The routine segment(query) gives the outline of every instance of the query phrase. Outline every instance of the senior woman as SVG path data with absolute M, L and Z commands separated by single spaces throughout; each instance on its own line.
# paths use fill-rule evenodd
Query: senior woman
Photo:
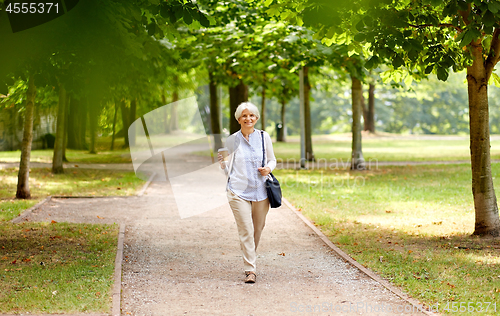
M 244 283 L 256 283 L 256 252 L 269 208 L 269 203 L 265 186 L 266 176 L 270 174 L 276 165 L 276 159 L 274 155 L 271 138 L 268 133 L 254 128 L 260 116 L 258 108 L 250 102 L 244 102 L 237 107 L 235 117 L 241 126 L 239 131 L 229 136 L 226 142 L 226 146 L 230 153 L 227 167 L 220 152 L 218 156 L 221 167 L 228 177 L 227 188 L 227 197 L 236 222 L 243 256 L 245 276 Z M 262 165 L 264 154 L 266 158 L 264 167 Z

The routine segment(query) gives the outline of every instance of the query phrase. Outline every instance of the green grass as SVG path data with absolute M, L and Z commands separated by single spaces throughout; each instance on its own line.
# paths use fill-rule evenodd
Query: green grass
M 500 297 L 500 239 L 488 239 L 471 237 L 474 227 L 474 213 L 471 189 L 471 174 L 469 165 L 453 165 L 388 167 L 362 172 L 352 172 L 340 170 L 313 170 L 305 171 L 279 170 L 274 172 L 280 180 L 284 195 L 332 240 L 359 262 L 380 274 L 405 290 L 409 294 L 428 306 L 438 304 L 442 313 L 447 303 L 459 302 L 498 302 Z M 500 165 L 494 163 L 492 169 L 496 188 L 500 186 Z M 480 313 L 484 315 L 498 315 L 499 305 L 496 312 Z
M 19 200 L 15 199 L 18 168 L 11 168 L 7 169 L 0 169 L 0 221 L 7 221 L 19 215 L 23 210 L 28 208 L 50 195 L 87 196 L 119 196 L 134 195 L 137 190 L 141 188 L 145 181 L 140 179 L 132 172 L 86 169 L 66 169 L 66 173 L 57 175 L 52 174 L 48 168 L 33 168 L 30 173 L 30 191 L 33 199 L 28 200 Z
M 426 135 L 425 139 L 419 139 L 418 136 L 383 135 L 381 136 L 363 136 L 362 145 L 364 158 L 368 161 L 372 159 L 376 161 L 442 161 L 470 160 L 470 146 L 468 137 L 455 137 L 435 135 Z M 351 154 L 351 142 L 350 135 L 323 135 L 319 136 L 313 136 L 313 149 L 316 159 L 325 159 L 329 161 L 336 159 L 346 161 L 350 160 Z M 299 138 L 295 136 L 289 136 L 286 143 L 274 143 L 275 156 L 285 161 L 290 160 L 298 161 L 300 158 L 300 147 Z M 500 159 L 500 139 L 494 137 L 491 142 L 491 159 Z
M 32 168 L 30 172 L 30 189 L 33 199 L 25 200 L 15 200 L 18 168 L 0 169 L 0 313 L 109 313 L 111 308 L 114 265 L 118 231 L 117 225 L 76 224 L 62 223 L 23 223 L 18 225 L 7 222 L 49 195 L 89 196 L 115 196 L 132 195 L 143 186 L 144 182 L 132 172 L 72 168 L 59 175 L 52 174 L 49 168 Z M 80 151 L 67 150 L 69 160 L 82 163 L 131 162 L 127 149 L 93 155 Z M 51 162 L 52 150 L 41 150 L 32 152 L 32 161 Z M 18 161 L 20 152 L 0 152 L 0 161 Z
M 0 224 L 0 313 L 97 313 L 109 313 L 112 300 L 111 290 L 113 282 L 114 260 L 116 253 L 116 243 L 118 231 L 117 225 L 105 225 L 54 223 L 24 223 L 19 225 Z

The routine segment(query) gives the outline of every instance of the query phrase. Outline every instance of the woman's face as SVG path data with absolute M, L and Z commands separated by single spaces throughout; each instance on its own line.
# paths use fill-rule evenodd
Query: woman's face
M 244 109 L 238 121 L 241 126 L 241 128 L 253 128 L 257 121 L 258 120 L 256 116 L 247 109 Z

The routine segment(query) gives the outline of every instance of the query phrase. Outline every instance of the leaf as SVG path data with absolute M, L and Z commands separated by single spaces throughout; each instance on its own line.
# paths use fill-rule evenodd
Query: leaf
M 489 27 L 493 26 L 496 22 L 496 20 L 494 15 L 491 10 L 487 10 L 484 14 L 482 18 L 482 22 L 483 22 L 485 26 L 489 26 Z
M 430 65 L 426 67 L 424 72 L 425 74 L 429 74 L 433 71 L 434 65 Z
M 335 33 L 335 29 L 334 27 L 330 27 L 330 28 L 327 33 L 326 36 L 326 37 L 330 39 L 334 37 Z
M 364 22 L 367 27 L 372 27 L 373 25 L 373 18 L 367 15 L 364 18 Z
M 365 34 L 360 32 L 361 33 L 357 33 L 354 37 L 354 40 L 358 42 L 362 42 L 366 39 L 366 35 Z
M 461 47 L 468 46 L 466 45 L 470 44 L 473 39 L 473 34 L 471 30 L 467 30 L 463 36 L 462 40 L 460 44 Z
M 192 16 L 189 9 L 184 9 L 183 12 L 183 19 L 186 24 L 191 24 L 193 20 Z
M 406 37 L 410 37 L 413 33 L 413 31 L 411 30 L 404 30 L 403 32 L 403 36 Z
M 441 67 L 437 69 L 437 75 L 438 79 L 442 81 L 446 81 L 448 77 L 449 74 L 447 69 Z
M 500 3 L 496 1 L 490 1 L 488 4 L 488 8 L 491 12 L 496 13 L 499 11 L 500 11 Z
M 419 55 L 418 52 L 418 51 L 412 49 L 408 51 L 408 57 L 411 61 L 415 61 L 417 60 Z
M 156 28 L 156 24 L 154 22 L 149 24 L 148 24 L 147 28 L 148 34 L 149 36 L 153 36 L 155 33 Z
M 404 64 L 404 60 L 403 59 L 400 55 L 396 55 L 392 61 L 392 64 L 394 68 L 398 68 L 402 66 Z
M 494 78 L 494 83 L 496 87 L 500 87 L 500 76 L 497 74 L 493 72 L 492 75 L 493 80 Z
M 365 24 L 363 20 L 360 20 L 356 25 L 356 30 L 360 31 L 360 32 L 364 30 L 364 28 Z
M 266 7 L 271 5 L 273 1 L 274 0 L 265 0 L 264 5 L 265 7 L 266 5 Z
M 405 77 L 404 81 L 404 85 L 405 83 L 406 87 L 410 87 L 413 81 L 413 77 L 409 74 Z
M 201 12 L 199 12 L 199 20 L 200 24 L 204 27 L 210 27 L 210 22 L 206 15 Z
M 446 55 L 443 59 L 441 63 L 442 63 L 443 67 L 446 68 L 452 67 L 455 63 L 455 62 L 451 56 L 450 55 Z

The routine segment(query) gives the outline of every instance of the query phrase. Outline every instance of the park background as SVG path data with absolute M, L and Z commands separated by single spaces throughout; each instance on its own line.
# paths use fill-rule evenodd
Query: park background
M 276 141 L 274 146 L 277 159 L 300 161 L 301 118 L 305 124 L 306 158 L 312 161 L 343 162 L 326 168 L 281 169 L 274 172 L 282 183 L 284 196 L 333 241 L 363 265 L 369 267 L 427 305 L 446 302 L 497 302 L 500 292 L 499 239 L 475 234 L 477 209 L 471 189 L 471 144 L 469 138 L 471 108 L 466 72 L 475 55 L 468 47 L 478 41 L 489 48 L 499 29 L 497 1 L 407 1 L 399 7 L 383 0 L 377 9 L 408 13 L 403 17 L 419 21 L 426 26 L 392 25 L 407 42 L 379 25 L 386 25 L 380 12 L 370 12 L 346 28 L 343 21 L 325 2 L 249 1 L 148 1 L 86 1 L 53 21 L 13 34 L 4 10 L 0 12 L 0 28 L 6 44 L 2 50 L 0 117 L 1 202 L 1 312 L 44 312 L 105 311 L 109 308 L 112 265 L 117 227 L 59 223 L 13 224 L 9 221 L 48 196 L 134 195 L 144 183 L 131 172 L 79 168 L 74 165 L 131 163 L 127 130 L 131 123 L 152 110 L 187 97 L 196 96 L 207 134 L 231 133 L 239 128 L 232 114 L 239 103 L 248 99 L 260 107 L 262 116 L 256 127 L 267 130 Z M 491 150 L 483 160 L 500 158 L 500 122 L 498 76 L 493 70 L 488 78 L 489 116 L 486 124 Z M 49 261 L 47 253 L 32 250 L 50 246 L 66 264 L 40 272 L 39 262 Z M 176 134 L 181 108 L 171 107 L 164 133 Z M 452 19 L 467 24 L 457 36 L 447 36 Z M 76 238 L 87 247 L 81 257 L 68 247 Z M 337 18 L 334 27 L 317 11 L 316 5 Z M 367 170 L 352 164 L 351 157 L 372 162 Z M 498 163 L 492 163 L 489 176 L 497 188 Z M 87 267 L 104 266 L 99 275 L 86 275 Z M 494 199 L 493 224 L 498 226 L 498 208 Z M 464 4 L 469 7 L 469 20 L 459 13 Z M 301 116 L 299 94 L 303 93 L 304 112 Z M 31 170 L 30 163 L 47 163 Z M 88 260 L 88 253 L 102 254 Z M 54 293 L 67 292 L 64 299 Z M 300 86 L 300 71 L 305 84 Z

